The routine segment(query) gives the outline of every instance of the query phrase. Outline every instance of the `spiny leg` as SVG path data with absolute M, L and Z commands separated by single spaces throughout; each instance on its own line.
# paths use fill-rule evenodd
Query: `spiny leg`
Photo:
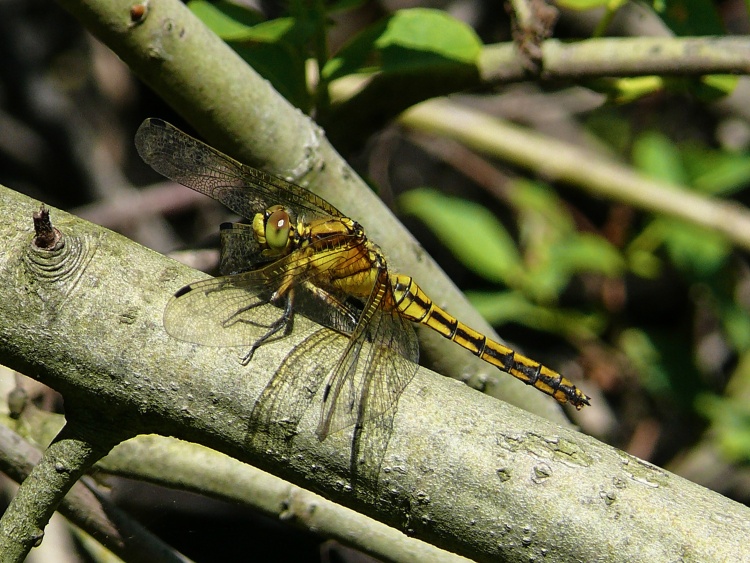
M 248 352 L 241 358 L 241 362 L 244 367 L 251 361 L 254 354 L 257 349 L 283 328 L 285 337 L 290 333 L 293 326 L 293 291 L 289 291 L 284 297 L 286 302 L 282 315 L 268 326 L 268 331 L 256 340 L 251 346 Z

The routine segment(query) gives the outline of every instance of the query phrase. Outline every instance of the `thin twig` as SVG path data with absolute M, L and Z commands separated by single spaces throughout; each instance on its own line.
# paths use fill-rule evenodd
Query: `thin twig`
M 178 563 L 189 561 L 128 516 L 97 492 L 93 486 L 85 480 L 75 484 L 59 505 L 59 512 L 118 556 L 130 561 L 158 561 Z M 0 470 L 18 483 L 23 482 L 42 458 L 42 453 L 28 442 L 5 426 L 0 424 Z

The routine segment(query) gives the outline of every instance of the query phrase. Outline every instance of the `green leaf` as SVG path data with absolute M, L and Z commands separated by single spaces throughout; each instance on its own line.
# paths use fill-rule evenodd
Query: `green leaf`
M 711 149 L 701 146 L 687 145 L 682 147 L 683 161 L 691 179 L 691 184 L 700 192 L 715 195 L 731 195 L 745 188 L 750 181 L 750 156 Z
M 445 196 L 434 190 L 423 188 L 410 191 L 398 198 L 398 207 L 403 213 L 416 217 L 432 230 L 444 245 L 468 268 L 479 275 L 493 282 L 513 285 L 523 272 L 523 266 L 513 238 L 491 212 L 481 206 L 462 199 Z
M 697 398 L 696 407 L 703 415 L 711 421 L 711 430 L 724 455 L 734 462 L 747 463 L 750 459 L 750 410 L 745 400 L 731 399 L 705 394 Z
M 566 233 L 574 231 L 574 223 L 564 203 L 553 189 L 547 184 L 519 179 L 512 182 L 511 202 L 521 216 L 519 220 L 522 229 L 527 228 L 523 223 L 533 221 L 530 227 L 536 231 L 543 226 L 547 232 Z M 545 225 L 538 225 L 539 220 Z
M 710 102 L 720 99 L 732 93 L 736 88 L 740 77 L 733 75 L 707 75 L 699 78 L 692 91 L 701 101 Z
M 624 331 L 620 336 L 619 345 L 639 374 L 643 386 L 656 395 L 667 395 L 680 401 L 684 407 L 690 407 L 702 388 L 701 379 L 690 354 L 685 354 L 689 347 L 689 331 L 679 331 L 653 328 L 646 330 L 631 328 Z
M 422 72 L 430 68 L 438 67 L 442 69 L 455 65 L 474 65 L 480 53 L 482 44 L 472 28 L 442 11 L 422 8 L 413 8 L 399 11 L 383 21 L 377 23 L 363 31 L 342 48 L 322 69 L 322 75 L 328 81 L 356 72 L 377 70 L 385 73 L 406 72 Z
M 262 21 L 261 15 L 248 9 L 223 1 L 213 3 L 202 0 L 191 0 L 188 6 L 205 24 L 224 40 L 251 66 L 265 78 L 270 81 L 277 90 L 296 106 L 306 111 L 311 107 L 312 98 L 307 88 L 305 68 L 307 53 L 306 45 L 312 33 L 312 25 L 309 21 L 288 17 L 284 17 L 266 21 Z
M 519 291 L 506 291 L 502 292 L 466 292 L 467 297 L 480 314 L 493 326 L 498 326 L 512 322 L 538 330 L 562 335 L 567 338 L 579 340 L 586 340 L 595 338 L 606 326 L 606 321 L 600 315 L 592 314 L 587 315 L 574 311 L 566 311 L 533 303 Z
M 611 0 L 558 0 L 556 3 L 559 7 L 571 10 L 584 11 L 602 7 L 607 7 L 611 2 Z
M 525 181 L 514 181 L 511 202 L 518 211 L 518 220 L 521 244 L 527 271 L 524 290 L 538 300 L 546 302 L 555 301 L 573 276 L 581 272 L 596 272 L 614 276 L 623 270 L 625 263 L 620 253 L 605 240 L 592 234 L 578 232 L 568 209 L 555 192 L 547 185 Z
M 724 35 L 725 31 L 714 3 L 710 0 L 660 0 L 652 2 L 654 9 L 668 27 L 678 36 L 699 36 Z
M 225 41 L 242 40 L 251 32 L 253 26 L 263 20 L 262 15 L 246 8 L 222 1 L 214 3 L 203 0 L 191 0 L 188 4 L 188 8 L 215 33 Z
M 599 236 L 589 233 L 581 233 L 567 238 L 556 247 L 553 252 L 557 262 L 564 265 L 565 269 L 571 274 L 586 272 L 600 273 L 606 276 L 613 277 L 621 274 L 625 268 L 625 261 L 620 252 L 606 240 Z
M 607 241 L 598 236 L 588 233 L 571 233 L 548 244 L 543 252 L 526 249 L 528 275 L 524 279 L 525 283 L 523 290 L 540 302 L 552 302 L 557 300 L 559 296 L 568 285 L 573 276 L 583 273 L 596 273 L 611 277 L 621 274 L 625 268 L 625 261 L 619 252 Z M 535 255 L 535 260 L 527 257 L 531 254 Z
M 598 92 L 605 94 L 617 104 L 627 104 L 647 95 L 664 90 L 664 79 L 658 76 L 639 76 L 641 77 L 610 79 L 598 79 L 586 81 L 586 85 L 590 88 Z
M 662 261 L 651 252 L 637 248 L 631 247 L 626 250 L 627 263 L 631 272 L 637 276 L 647 279 L 655 279 L 659 277 L 663 269 Z
M 633 161 L 637 168 L 654 178 L 677 184 L 682 184 L 686 182 L 687 178 L 682 162 L 681 154 L 672 141 L 660 133 L 654 132 L 646 132 L 638 137 L 634 144 L 632 154 Z
M 611 105 L 600 108 L 597 112 L 592 112 L 586 117 L 585 125 L 588 130 L 602 140 L 618 154 L 623 155 L 630 151 L 632 145 L 633 131 L 630 123 L 614 106 Z
M 279 42 L 286 39 L 290 44 L 303 44 L 307 34 L 305 33 L 300 33 L 301 25 L 296 19 L 289 17 L 283 17 L 259 23 L 252 27 L 248 28 L 246 36 L 241 40 L 246 41 L 254 41 L 270 43 Z
M 272 84 L 274 88 L 295 106 L 305 111 L 311 107 L 312 99 L 305 78 L 305 59 L 301 52 L 293 45 L 285 41 L 275 42 L 268 42 L 258 41 L 256 42 L 230 43 L 234 50 L 255 70 Z
M 716 101 L 724 97 L 733 91 L 737 83 L 737 78 L 729 75 L 709 75 L 705 76 L 667 76 L 663 78 L 664 88 L 666 91 L 681 95 L 688 95 L 706 103 Z
M 651 339 L 647 332 L 634 328 L 630 328 L 621 333 L 618 344 L 640 376 L 642 385 L 654 393 L 665 393 L 669 388 L 669 378 L 665 368 L 662 364 L 661 353 Z
M 732 249 L 731 245 L 723 235 L 680 220 L 664 217 L 660 217 L 654 220 L 653 225 L 661 234 L 668 254 L 672 262 L 680 269 L 692 275 L 702 277 L 714 275 L 723 267 L 731 254 Z
M 663 243 L 672 262 L 679 268 L 685 272 L 703 277 L 715 274 L 725 263 L 731 252 L 731 246 L 723 235 L 700 227 L 694 224 L 667 217 L 656 217 L 647 230 L 652 241 L 658 240 Z M 689 180 L 690 175 L 685 164 L 688 160 L 669 139 L 658 133 L 650 132 L 642 135 L 636 140 L 633 150 L 633 161 L 638 168 L 653 177 L 676 184 L 686 184 Z M 680 198 L 680 189 L 675 187 L 674 198 Z
M 735 349 L 742 351 L 746 351 L 750 350 L 750 319 L 745 308 L 732 301 L 723 303 L 721 318 L 724 328 L 729 340 Z

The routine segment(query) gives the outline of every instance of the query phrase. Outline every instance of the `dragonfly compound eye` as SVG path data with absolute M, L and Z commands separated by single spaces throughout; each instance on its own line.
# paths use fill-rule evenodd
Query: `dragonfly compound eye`
M 271 213 L 268 217 L 265 228 L 265 234 L 266 242 L 271 249 L 282 249 L 286 247 L 289 239 L 290 231 L 290 221 L 289 214 L 282 208 L 278 208 Z

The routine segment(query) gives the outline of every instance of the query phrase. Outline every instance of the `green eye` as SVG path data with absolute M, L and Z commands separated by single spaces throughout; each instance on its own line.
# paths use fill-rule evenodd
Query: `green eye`
M 290 221 L 288 213 L 281 207 L 272 212 L 269 216 L 266 222 L 265 232 L 266 242 L 271 249 L 282 249 L 286 247 L 289 239 L 290 229 Z

